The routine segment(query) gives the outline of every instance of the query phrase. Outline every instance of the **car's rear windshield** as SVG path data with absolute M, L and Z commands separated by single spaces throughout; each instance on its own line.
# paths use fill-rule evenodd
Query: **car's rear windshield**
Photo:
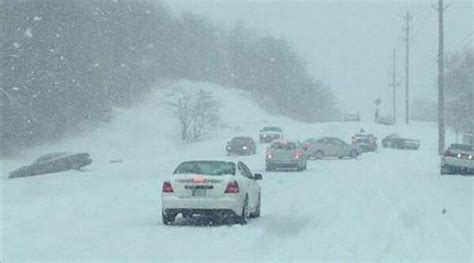
M 277 127 L 265 127 L 260 131 L 268 131 L 281 132 L 281 128 Z
M 183 162 L 175 169 L 174 174 L 194 174 L 209 175 L 213 176 L 222 175 L 228 174 L 235 175 L 236 168 L 234 162 L 214 161 L 190 161 L 188 162 Z
M 276 142 L 271 145 L 272 150 L 273 149 L 280 150 L 293 150 L 297 148 L 295 143 L 289 142 Z

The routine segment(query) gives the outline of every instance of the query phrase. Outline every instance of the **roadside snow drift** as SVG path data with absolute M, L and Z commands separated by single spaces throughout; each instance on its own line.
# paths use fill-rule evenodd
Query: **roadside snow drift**
M 203 140 L 192 144 L 180 142 L 176 121 L 163 100 L 167 89 L 157 89 L 155 94 L 140 106 L 129 110 L 117 110 L 111 123 L 85 135 L 67 139 L 55 144 L 32 149 L 15 159 L 1 160 L 1 196 L 2 212 L 0 233 L 2 237 L 0 260 L 5 262 L 54 260 L 59 261 L 83 260 L 92 261 L 211 261 L 250 261 L 345 260 L 396 261 L 433 260 L 473 262 L 473 177 L 451 176 L 440 176 L 436 142 L 437 136 L 436 125 L 429 123 L 414 123 L 409 126 L 394 127 L 378 126 L 372 123 L 331 123 L 307 124 L 267 114 L 251 100 L 248 93 L 204 83 L 180 82 L 171 85 L 211 90 L 222 106 L 220 127 Z M 162 225 L 160 197 L 162 178 L 171 173 L 182 160 L 232 158 L 244 160 L 254 171 L 262 173 L 262 217 L 250 221 L 248 225 L 220 226 L 211 227 L 191 224 Z M 351 136 L 361 128 L 376 135 L 380 139 L 392 132 L 397 131 L 406 136 L 420 139 L 422 146 L 418 151 L 401 151 L 379 148 L 378 152 L 366 154 L 355 160 L 332 160 L 310 161 L 306 172 L 264 172 L 264 154 L 266 145 L 259 144 L 257 156 L 225 157 L 225 143 L 236 135 L 249 135 L 257 139 L 258 130 L 265 125 L 281 126 L 287 138 L 304 139 L 311 137 L 336 136 L 349 142 Z M 7 180 L 8 172 L 30 162 L 42 154 L 55 151 L 89 151 L 95 162 L 84 170 Z

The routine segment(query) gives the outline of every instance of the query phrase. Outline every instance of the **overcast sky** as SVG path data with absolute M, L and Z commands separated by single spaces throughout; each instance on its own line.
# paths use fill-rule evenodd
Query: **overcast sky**
M 229 27 L 240 21 L 263 34 L 268 34 L 287 39 L 295 48 L 299 55 L 309 63 L 309 69 L 312 76 L 325 82 L 334 92 L 342 109 L 346 111 L 360 111 L 363 115 L 372 114 L 374 106 L 373 102 L 376 97 L 382 98 L 385 111 L 391 110 L 391 88 L 387 85 L 391 80 L 392 50 L 396 47 L 398 56 L 397 75 L 400 82 L 404 84 L 404 68 L 405 48 L 403 40 L 404 14 L 408 9 L 413 16 L 412 25 L 413 33 L 411 39 L 411 89 L 412 97 L 421 97 L 433 101 L 437 101 L 436 75 L 437 35 L 437 11 L 432 7 L 439 1 L 433 0 L 390 1 L 386 0 L 370 1 L 275 1 L 263 0 L 253 1 L 245 0 L 203 1 L 173 0 L 164 2 L 176 13 L 191 12 L 208 17 L 215 23 Z M 472 0 L 444 0 L 449 5 L 445 13 L 446 52 L 461 51 L 464 47 L 473 45 L 473 34 L 474 12 Z M 399 87 L 399 117 L 403 112 L 404 86 Z

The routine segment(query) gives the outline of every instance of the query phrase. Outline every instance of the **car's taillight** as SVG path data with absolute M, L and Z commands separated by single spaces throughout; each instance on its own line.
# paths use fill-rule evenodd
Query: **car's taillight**
M 272 152 L 271 151 L 267 151 L 266 156 L 267 159 L 271 159 L 273 156 Z
M 162 192 L 166 193 L 170 193 L 174 192 L 173 188 L 170 182 L 164 182 L 162 188 Z
M 227 186 L 225 190 L 225 193 L 239 193 L 239 187 L 237 182 L 235 181 L 230 181 Z
M 304 157 L 304 152 L 302 151 L 297 151 L 296 153 L 295 151 L 294 158 L 299 159 Z

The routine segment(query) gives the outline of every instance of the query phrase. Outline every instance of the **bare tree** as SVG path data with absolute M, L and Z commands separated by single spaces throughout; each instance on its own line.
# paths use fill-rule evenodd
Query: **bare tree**
M 168 97 L 168 102 L 172 107 L 174 113 L 179 122 L 181 137 L 182 141 L 195 141 L 200 139 L 209 132 L 216 128 L 219 118 L 219 111 L 220 107 L 216 100 L 213 98 L 212 93 L 201 90 L 196 92 L 189 89 L 178 88 L 172 90 Z

